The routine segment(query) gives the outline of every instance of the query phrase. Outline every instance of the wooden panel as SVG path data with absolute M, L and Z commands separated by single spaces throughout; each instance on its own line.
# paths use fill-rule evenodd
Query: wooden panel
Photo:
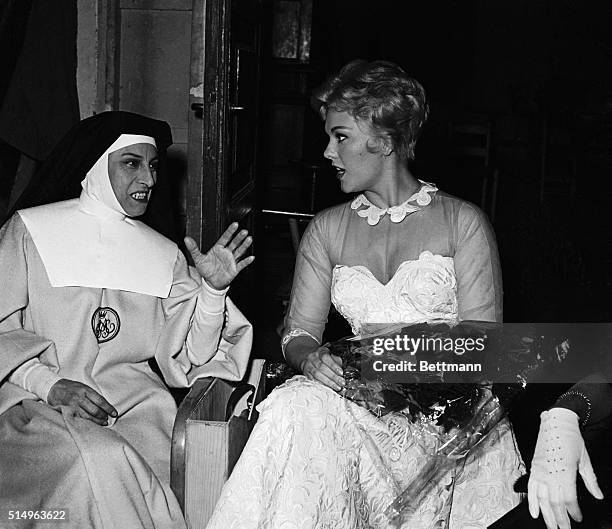
M 211 515 L 227 477 L 229 424 L 222 422 L 188 422 L 187 427 L 185 492 L 186 518 L 188 529 L 205 527 L 207 522 Z
M 245 417 L 233 417 L 227 422 L 205 421 L 191 421 L 187 422 L 185 501 L 186 509 L 184 514 L 189 528 L 200 528 L 205 527 L 212 514 L 222 489 L 238 459 L 248 439 L 251 426 Z
M 203 238 L 204 157 L 202 111 L 196 111 L 197 105 L 203 108 L 204 98 L 204 88 L 203 84 L 204 74 L 204 23 L 205 1 L 194 0 L 192 15 L 190 64 L 190 76 L 189 105 L 190 111 L 188 119 L 189 144 L 188 149 L 188 175 L 186 197 L 186 233 L 201 245 Z M 214 94 L 209 94 L 210 98 Z
M 124 10 L 121 14 L 120 79 L 120 108 L 162 119 L 170 122 L 174 135 L 186 141 L 189 97 L 189 59 L 191 20 L 191 12 L 173 11 Z
M 228 103 L 228 68 L 229 46 L 227 31 L 230 14 L 230 0 L 206 0 L 204 17 L 204 59 L 203 92 L 208 97 L 204 100 L 203 147 L 203 176 L 201 211 L 202 225 L 201 229 L 202 247 L 207 248 L 213 245 L 224 229 L 225 219 L 227 171 L 226 146 L 228 125 L 227 121 Z M 191 223 L 191 214 L 188 219 Z
M 231 220 L 239 220 L 242 227 L 252 231 L 254 227 L 254 193 L 256 166 L 259 94 L 259 54 L 261 2 L 257 0 L 208 0 L 201 2 L 194 0 L 192 17 L 193 26 L 190 104 L 194 111 L 189 119 L 189 180 L 187 206 L 187 232 L 205 249 L 212 247 Z M 249 313 L 247 301 L 251 296 L 253 267 L 249 267 L 232 286 L 233 297 L 248 318 Z
M 245 377 L 246 384 L 255 388 L 250 416 L 246 417 L 246 402 L 235 403 L 234 416 L 225 424 L 225 412 L 234 384 L 218 379 L 202 379 L 195 381 L 194 385 L 179 407 L 173 431 L 171 462 L 171 485 L 182 509 L 187 511 L 188 519 L 202 520 L 200 510 L 202 499 L 210 492 L 205 481 L 198 479 L 199 472 L 192 472 L 194 464 L 197 469 L 205 467 L 207 472 L 213 472 L 212 467 L 207 467 L 206 457 L 213 457 L 216 467 L 215 476 L 221 475 L 227 477 L 239 456 L 258 415 L 255 407 L 265 396 L 265 361 L 261 359 L 254 359 Z M 189 444 L 201 441 L 201 437 L 207 437 L 206 442 L 210 441 L 212 448 L 212 456 L 208 453 L 201 454 L 201 444 Z M 195 496 L 196 500 L 185 503 L 185 488 L 188 479 L 191 498 Z M 213 491 L 213 498 L 209 502 L 212 506 L 218 494 Z M 231 432 L 226 435 L 222 431 L 225 425 Z M 189 465 L 189 475 L 186 475 L 186 464 Z M 223 451 L 224 445 L 227 449 L 227 459 Z M 222 480 L 213 476 L 213 482 Z M 204 494 L 200 494 L 201 488 L 206 488 Z M 227 465 L 222 465 L 225 460 Z
M 96 109 L 98 59 L 100 55 L 98 36 L 97 0 L 82 0 L 77 3 L 78 15 L 77 54 L 77 87 L 81 119 L 95 114 Z
M 231 474 L 233 469 L 241 454 L 248 439 L 251 429 L 249 423 L 245 417 L 237 417 L 233 416 L 229 422 L 227 462 L 227 473 L 226 480 Z
M 279 1 L 274 3 L 274 21 L 273 44 L 273 57 L 287 59 L 297 59 L 299 51 L 300 2 L 295 0 L 289 1 Z
M 309 62 L 310 58 L 311 41 L 312 11 L 312 0 L 302 0 L 302 3 L 300 15 L 300 45 L 299 58 L 301 62 Z
M 179 142 L 181 134 L 176 134 L 183 131 L 175 131 L 173 133 L 175 143 L 168 149 L 167 160 L 168 174 L 172 181 L 172 189 L 175 194 L 173 202 L 176 208 L 176 212 L 179 218 L 180 224 L 180 228 L 184 229 L 186 222 L 186 206 L 187 184 L 188 180 L 187 173 L 187 166 L 188 146 L 186 141 Z
M 117 110 L 119 97 L 119 67 L 120 15 L 120 10 L 117 6 L 116 2 L 112 0 L 101 0 L 100 5 L 100 33 L 106 35 L 105 50 L 105 64 L 99 65 L 99 73 L 105 81 L 104 87 L 98 94 L 98 99 L 104 110 Z
M 228 223 L 228 215 L 233 217 L 250 212 L 253 206 L 249 189 L 255 176 L 258 108 L 259 46 L 259 2 L 252 0 L 207 0 L 204 4 L 194 3 L 192 53 L 191 104 L 202 105 L 199 123 L 202 130 L 201 138 L 195 129 L 198 123 L 192 117 L 190 123 L 189 195 L 187 205 L 188 219 L 187 232 L 205 248 L 213 245 Z M 198 164 L 197 155 L 199 151 L 202 161 Z M 247 220 L 245 227 L 253 224 L 252 220 Z
M 224 484 L 240 456 L 257 418 L 256 410 L 249 421 L 245 410 L 242 414 L 233 415 L 226 423 L 219 415 L 221 408 L 225 414 L 225 408 L 230 395 L 234 388 L 234 384 L 215 378 L 205 396 L 199 402 L 194 412 L 186 423 L 185 464 L 185 514 L 188 528 L 203 528 L 211 516 Z M 246 382 L 254 387 L 256 393 L 253 397 L 253 407 L 262 400 L 265 390 L 265 361 L 256 358 L 252 363 L 246 377 Z M 208 416 L 209 420 L 194 420 L 195 416 L 203 418 Z M 209 419 L 215 415 L 214 421 Z
M 312 13 L 312 0 L 282 0 L 274 2 L 274 13 L 272 47 L 272 57 L 279 59 L 299 61 L 305 63 L 310 60 Z
M 154 2 L 123 1 L 120 17 L 120 26 L 118 108 L 142 114 L 166 121 L 170 124 L 174 143 L 168 152 L 168 172 L 171 179 L 175 210 L 181 231 L 186 224 L 187 167 L 190 53 L 191 39 L 191 3 L 166 0 Z
M 231 118 L 231 133 L 229 179 L 229 191 L 231 199 L 234 199 L 236 193 L 243 189 L 255 176 L 254 172 L 256 155 L 256 140 L 253 136 L 255 130 L 257 115 L 258 93 L 256 89 L 258 74 L 258 57 L 256 51 L 245 47 L 238 46 L 234 51 L 234 62 L 235 66 L 232 70 L 232 75 L 230 92 L 235 100 L 230 104 Z
M 206 395 L 214 383 L 214 379 L 208 378 L 196 380 L 188 394 L 181 403 L 178 409 L 174 424 L 172 437 L 171 450 L 171 487 L 182 509 L 184 510 L 185 490 L 185 457 L 187 422 L 191 414 L 193 409 Z
M 222 421 L 224 420 L 227 403 L 235 385 L 232 385 L 228 382 L 221 379 L 215 379 L 209 391 L 206 396 L 193 411 L 189 418 L 190 420 L 211 421 Z

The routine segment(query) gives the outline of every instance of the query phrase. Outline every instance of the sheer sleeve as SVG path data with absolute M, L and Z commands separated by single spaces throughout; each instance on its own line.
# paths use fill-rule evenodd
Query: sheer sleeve
M 326 223 L 324 217 L 316 216 L 309 225 L 302 239 L 298 252 L 289 309 L 285 321 L 285 328 L 283 336 L 283 347 L 292 338 L 301 335 L 311 336 L 320 344 L 330 308 L 330 293 L 332 269 L 326 242 L 325 231 Z
M 573 411 L 579 416 L 581 423 L 588 424 L 592 424 L 612 417 L 612 384 L 600 373 L 595 373 L 586 377 L 574 385 L 561 395 L 559 397 L 553 407 L 562 407 Z
M 458 216 L 456 246 L 454 261 L 456 275 L 457 279 L 459 318 L 463 320 L 502 321 L 503 312 L 502 305 L 502 283 L 498 252 L 494 234 L 484 214 L 477 207 L 464 202 L 459 211 Z

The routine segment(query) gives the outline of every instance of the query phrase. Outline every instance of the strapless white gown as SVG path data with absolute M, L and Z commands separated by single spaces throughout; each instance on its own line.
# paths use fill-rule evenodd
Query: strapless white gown
M 428 438 L 401 414 L 390 414 L 380 419 L 320 384 L 298 375 L 277 389 L 259 406 L 261 414 L 242 455 L 224 489 L 208 528 L 223 529 L 340 529 L 391 528 L 384 511 L 409 482 L 428 457 Z M 369 323 L 408 323 L 437 320 L 455 321 L 457 317 L 456 281 L 452 258 L 422 252 L 418 259 L 403 262 L 387 284 L 382 284 L 363 266 L 336 266 L 333 271 L 331 299 L 336 308 L 349 321 L 356 335 Z M 524 470 L 509 423 L 504 420 L 460 467 L 449 473 L 431 492 L 403 529 L 483 529 L 518 504 L 520 497 L 513 490 L 513 484 Z

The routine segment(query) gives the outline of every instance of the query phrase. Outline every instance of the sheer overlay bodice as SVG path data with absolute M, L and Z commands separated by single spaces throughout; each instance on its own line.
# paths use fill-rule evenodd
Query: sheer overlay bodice
M 308 334 L 320 343 L 332 301 L 337 309 L 349 322 L 356 334 L 364 323 L 409 323 L 442 319 L 502 321 L 502 298 L 501 275 L 495 239 L 487 220 L 480 210 L 471 204 L 436 190 L 429 203 L 416 209 L 400 222 L 394 223 L 387 214 L 372 226 L 351 207 L 351 202 L 331 208 L 317 215 L 309 225 L 303 237 L 297 259 L 290 305 L 285 324 L 286 337 Z

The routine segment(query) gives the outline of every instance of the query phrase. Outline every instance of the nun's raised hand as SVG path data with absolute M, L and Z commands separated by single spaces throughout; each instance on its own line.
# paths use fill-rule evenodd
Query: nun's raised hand
M 196 269 L 205 281 L 213 288 L 219 290 L 225 289 L 241 271 L 254 261 L 254 256 L 241 258 L 252 244 L 252 237 L 248 236 L 248 230 L 242 230 L 237 233 L 238 223 L 234 222 L 227 229 L 211 249 L 205 255 L 200 252 L 195 241 L 189 237 L 185 237 L 185 244 L 192 256 Z

